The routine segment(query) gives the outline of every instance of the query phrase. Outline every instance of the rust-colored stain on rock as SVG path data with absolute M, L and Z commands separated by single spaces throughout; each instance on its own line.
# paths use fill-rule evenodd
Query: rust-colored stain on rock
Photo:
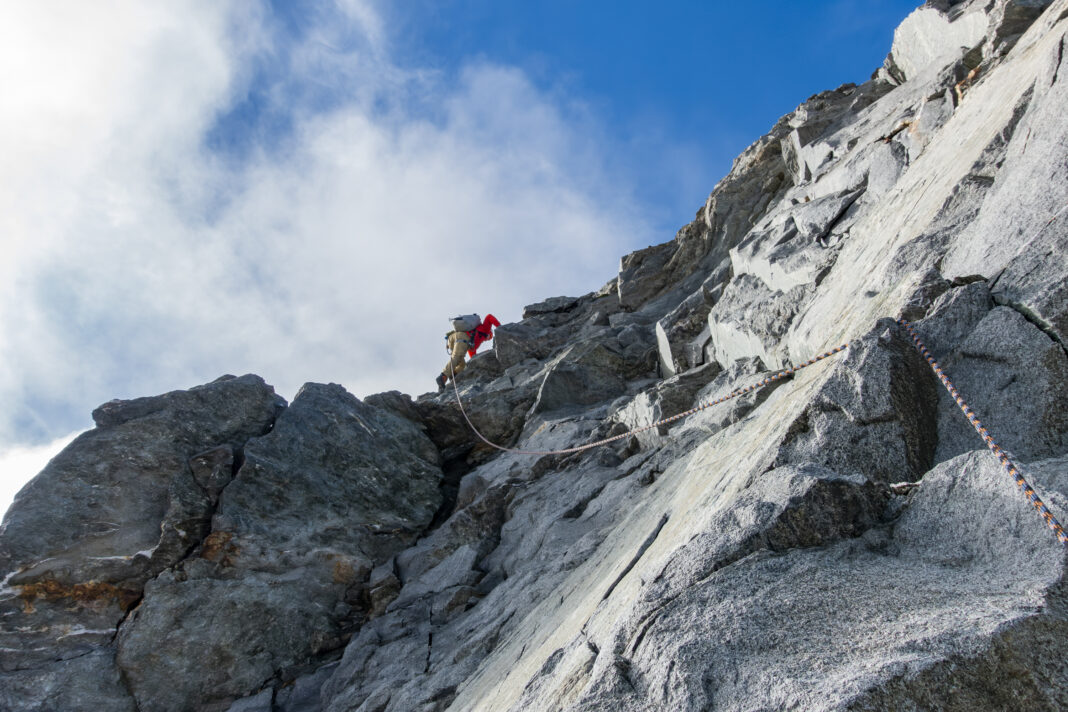
M 73 584 L 67 584 L 51 579 L 18 586 L 20 590 L 19 595 L 26 613 L 35 613 L 34 603 L 38 600 L 55 601 L 68 600 L 77 605 L 87 607 L 106 606 L 114 602 L 124 611 L 128 611 L 141 597 L 141 590 L 99 581 L 91 581 Z
M 356 578 L 356 572 L 355 568 L 351 562 L 346 560 L 339 560 L 335 562 L 333 569 L 333 582 L 340 584 L 351 584 L 355 582 Z
M 218 563 L 224 566 L 232 566 L 234 562 L 234 557 L 240 553 L 240 549 L 232 541 L 234 536 L 232 532 L 222 531 L 216 531 L 208 535 L 204 540 L 200 554 L 202 558 Z

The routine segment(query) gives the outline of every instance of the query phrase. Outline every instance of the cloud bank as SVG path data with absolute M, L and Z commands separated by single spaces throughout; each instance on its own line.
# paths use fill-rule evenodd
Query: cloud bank
M 390 56 L 389 28 L 373 5 L 359 2 L 313 3 L 282 17 L 267 4 L 204 2 L 147 4 L 115 0 L 107 3 L 7 3 L 0 11 L 0 154 L 6 158 L 0 181 L 0 397 L 7 405 L 0 417 L 0 453 L 18 446 L 40 444 L 88 426 L 91 407 L 113 397 L 136 397 L 196 385 L 226 373 L 257 372 L 289 399 L 304 381 L 337 381 L 359 396 L 391 388 L 415 394 L 429 390 L 444 358 L 443 337 L 448 317 L 459 312 L 495 312 L 503 321 L 516 320 L 522 305 L 551 295 L 591 291 L 610 279 L 621 252 L 670 237 L 654 235 L 632 197 L 632 184 L 612 171 L 611 148 L 582 102 L 537 86 L 519 69 L 474 61 L 449 77 L 431 67 L 406 67 Z

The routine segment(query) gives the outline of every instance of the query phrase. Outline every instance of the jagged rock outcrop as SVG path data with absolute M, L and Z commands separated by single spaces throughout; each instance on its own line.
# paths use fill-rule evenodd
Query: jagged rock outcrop
M 1068 708 L 1066 551 L 981 441 L 896 320 L 908 318 L 973 409 L 1059 517 L 1068 517 L 1068 208 L 1068 51 L 1068 0 L 942 0 L 927 3 L 901 24 L 886 62 L 870 81 L 814 95 L 751 145 L 675 239 L 623 257 L 618 275 L 597 293 L 532 303 L 458 378 L 458 395 L 471 422 L 491 441 L 529 451 L 558 451 L 619 435 L 611 444 L 577 453 L 528 455 L 495 450 L 471 433 L 452 391 L 413 398 L 393 391 L 358 400 L 339 386 L 308 384 L 288 407 L 256 376 L 230 377 L 187 391 L 101 406 L 96 429 L 79 438 L 21 493 L 0 528 L 0 708 L 15 710 L 203 710 L 239 712 L 395 712 L 413 710 L 1054 710 Z M 844 352 L 689 417 L 628 434 L 772 376 L 848 341 Z

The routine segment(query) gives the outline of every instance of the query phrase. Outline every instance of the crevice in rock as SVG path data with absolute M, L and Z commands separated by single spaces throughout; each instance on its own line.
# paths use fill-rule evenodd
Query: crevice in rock
M 1031 309 L 1024 304 L 1007 299 L 1004 295 L 991 292 L 991 296 L 997 305 L 1010 308 L 1017 312 L 1026 320 L 1041 331 L 1060 347 L 1068 357 L 1068 347 L 1050 323 L 1046 321 Z M 990 286 L 992 290 L 996 287 L 996 283 Z
M 890 399 L 901 427 L 906 459 L 912 478 L 918 481 L 933 466 L 938 442 L 938 383 L 933 373 L 901 331 L 896 328 L 892 345 L 899 357 L 890 360 Z
M 1066 40 L 1066 37 L 1062 36 L 1061 40 L 1058 44 L 1056 58 L 1054 65 L 1054 69 L 1050 83 L 1050 87 L 1057 83 L 1059 72 L 1064 56 L 1064 48 Z M 1061 13 L 1057 20 L 1059 22 L 1068 16 L 1068 8 Z
M 427 649 L 424 669 L 423 673 L 428 674 L 430 670 L 433 641 L 433 614 L 432 609 L 428 607 L 428 616 L 429 626 L 427 644 Z
M 447 709 L 457 695 L 457 685 L 450 685 L 434 692 L 426 701 L 437 704 L 436 709 Z
M 839 211 L 820 233 L 816 237 L 815 242 L 823 246 L 827 238 L 831 233 L 845 218 L 847 214 L 856 202 L 865 194 L 866 190 L 862 189 L 857 191 L 854 195 L 844 203 Z
M 590 503 L 599 497 L 607 485 L 607 483 L 596 489 L 592 494 L 584 497 L 572 507 L 563 513 L 559 519 L 579 519 L 583 514 Z
M 65 663 L 75 660 L 100 652 L 104 647 L 93 647 L 83 652 L 65 657 L 57 657 L 49 661 L 23 667 L 17 665 L 8 669 L 4 669 L 3 672 L 21 672 L 39 670 L 58 663 Z
M 671 596 L 660 605 L 641 618 L 638 624 L 638 631 L 627 647 L 631 655 L 635 654 L 643 641 L 648 632 L 660 616 L 681 594 L 681 592 Z
M 113 635 L 111 640 L 113 644 L 117 642 L 118 635 L 123 626 L 133 617 L 144 598 L 144 588 L 142 585 L 141 594 L 130 606 L 125 612 L 124 615 L 115 628 L 115 632 Z
M 476 467 L 467 460 L 470 450 L 443 462 L 442 468 L 443 476 L 439 486 L 442 497 L 442 501 L 430 523 L 420 536 L 425 536 L 440 527 L 454 513 L 461 480 Z
M 626 682 L 632 693 L 638 694 L 639 690 L 633 675 L 632 663 L 629 659 L 622 657 L 617 657 L 613 662 L 613 666 L 615 667 L 623 681 Z
M 669 699 L 671 691 L 671 680 L 676 664 L 676 662 L 673 658 L 669 663 L 667 671 L 664 677 L 665 683 L 662 689 L 662 702 L 666 705 Z
M 652 545 L 670 518 L 668 514 L 664 514 L 654 530 L 643 542 L 636 553 L 628 564 L 608 588 L 602 598 L 602 601 L 607 600 L 618 585 L 634 567 L 646 552 Z
M 245 463 L 245 448 L 243 444 L 242 446 L 233 449 L 233 456 L 232 477 L 236 478 L 241 468 Z M 221 497 L 221 490 L 219 494 Z

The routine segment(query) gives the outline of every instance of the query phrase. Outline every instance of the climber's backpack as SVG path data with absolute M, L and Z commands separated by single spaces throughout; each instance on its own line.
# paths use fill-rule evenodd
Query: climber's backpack
M 468 332 L 473 330 L 481 324 L 481 317 L 477 314 L 470 314 L 453 317 L 451 321 L 452 325 L 454 331 L 463 332 Z

